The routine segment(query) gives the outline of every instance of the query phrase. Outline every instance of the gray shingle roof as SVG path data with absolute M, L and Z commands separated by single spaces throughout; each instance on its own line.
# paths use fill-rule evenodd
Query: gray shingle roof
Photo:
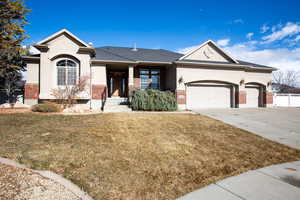
M 159 49 L 153 49 L 137 48 L 137 51 L 134 51 L 133 48 L 125 47 L 121 47 L 106 46 L 102 47 L 95 48 L 96 55 L 92 60 L 102 60 L 130 62 L 140 61 L 145 62 L 149 61 L 152 62 L 170 62 L 179 61 L 183 54 L 178 53 L 167 50 Z M 230 63 L 233 65 L 245 65 L 260 68 L 276 70 L 277 69 L 267 66 L 253 63 L 244 61 L 238 60 L 239 63 L 235 64 L 236 63 Z M 180 61 L 199 63 L 203 64 L 207 63 L 214 64 L 212 63 L 219 64 L 229 64 L 225 62 L 208 61 L 190 60 L 185 59 Z M 32 56 L 40 56 L 39 54 L 31 55 Z
M 153 49 L 137 48 L 137 51 L 134 51 L 133 48 L 126 47 L 122 47 L 104 46 L 105 47 L 101 47 L 95 48 L 96 54 L 96 56 L 92 59 L 101 60 L 126 61 L 140 61 L 163 62 L 171 62 L 178 61 L 179 58 L 183 56 L 183 54 L 161 49 Z M 248 62 L 239 60 L 237 61 L 240 63 L 236 64 L 232 63 L 232 65 L 248 65 L 260 68 L 273 69 L 275 68 Z M 206 63 L 227 64 L 229 63 L 223 62 L 206 61 L 192 60 L 183 60 L 181 61 L 188 62 L 196 62 L 205 64 Z
M 137 48 L 137 51 L 134 51 L 133 48 L 123 47 L 118 47 L 107 46 L 103 47 L 95 48 L 96 54 L 95 58 L 94 59 L 98 60 L 102 60 L 133 61 L 142 61 L 163 62 L 172 62 L 178 59 L 183 55 L 181 54 L 166 50 L 160 49 L 151 49 Z

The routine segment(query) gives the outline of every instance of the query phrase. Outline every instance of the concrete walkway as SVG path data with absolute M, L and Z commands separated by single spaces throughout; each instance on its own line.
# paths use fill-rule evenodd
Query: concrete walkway
M 195 191 L 184 196 L 177 200 L 300 200 L 300 161 L 295 162 L 276 165 L 267 167 L 252 171 L 247 172 L 237 176 L 228 178 Z
M 242 108 L 240 109 L 205 109 L 195 110 L 196 113 L 203 114 L 208 116 L 222 121 L 253 133 L 271 140 L 290 146 L 294 148 L 300 149 L 300 108 Z
M 27 169 L 32 171 L 44 177 L 54 181 L 55 182 L 63 186 L 68 190 L 70 191 L 82 200 L 93 200 L 89 195 L 82 190 L 76 185 L 72 183 L 72 182 L 57 174 L 53 172 L 49 171 L 33 170 L 28 168 L 24 165 L 18 163 L 12 160 L 0 157 L 0 163 L 11 166 L 23 169 Z

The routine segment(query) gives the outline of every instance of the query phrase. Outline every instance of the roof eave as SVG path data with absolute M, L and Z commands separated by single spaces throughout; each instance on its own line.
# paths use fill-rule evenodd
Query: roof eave
M 109 60 L 93 59 L 91 61 L 92 64 L 137 64 L 137 62 L 133 61 L 125 61 Z
M 174 64 L 179 64 L 185 66 L 193 65 L 194 66 L 207 66 L 224 67 L 229 67 L 243 69 L 251 69 L 255 70 L 270 71 L 274 71 L 275 68 L 269 68 L 257 67 L 249 65 L 233 64 L 216 63 L 205 63 L 191 62 L 175 61 Z
M 40 57 L 32 56 L 22 56 L 22 59 L 27 63 L 39 63 L 40 59 Z

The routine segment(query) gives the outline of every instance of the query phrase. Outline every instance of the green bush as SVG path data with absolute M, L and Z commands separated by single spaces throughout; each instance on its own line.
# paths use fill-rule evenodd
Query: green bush
M 132 91 L 131 96 L 131 107 L 133 110 L 154 111 L 173 111 L 177 110 L 177 102 L 175 96 L 172 92 L 168 91 L 162 91 L 150 89 L 148 90 L 136 90 Z
M 51 103 L 44 103 L 40 104 L 37 104 L 32 106 L 31 110 L 34 112 L 61 112 L 62 110 L 60 105 L 59 104 Z

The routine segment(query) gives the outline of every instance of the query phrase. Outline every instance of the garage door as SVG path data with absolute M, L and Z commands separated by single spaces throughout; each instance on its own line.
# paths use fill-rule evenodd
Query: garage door
M 257 87 L 246 87 L 247 96 L 246 101 L 246 106 L 249 107 L 259 107 L 259 88 Z
M 197 85 L 199 86 L 191 86 L 187 87 L 187 107 L 188 109 L 209 108 L 230 108 L 231 106 L 231 88 L 227 86 L 201 86 Z

